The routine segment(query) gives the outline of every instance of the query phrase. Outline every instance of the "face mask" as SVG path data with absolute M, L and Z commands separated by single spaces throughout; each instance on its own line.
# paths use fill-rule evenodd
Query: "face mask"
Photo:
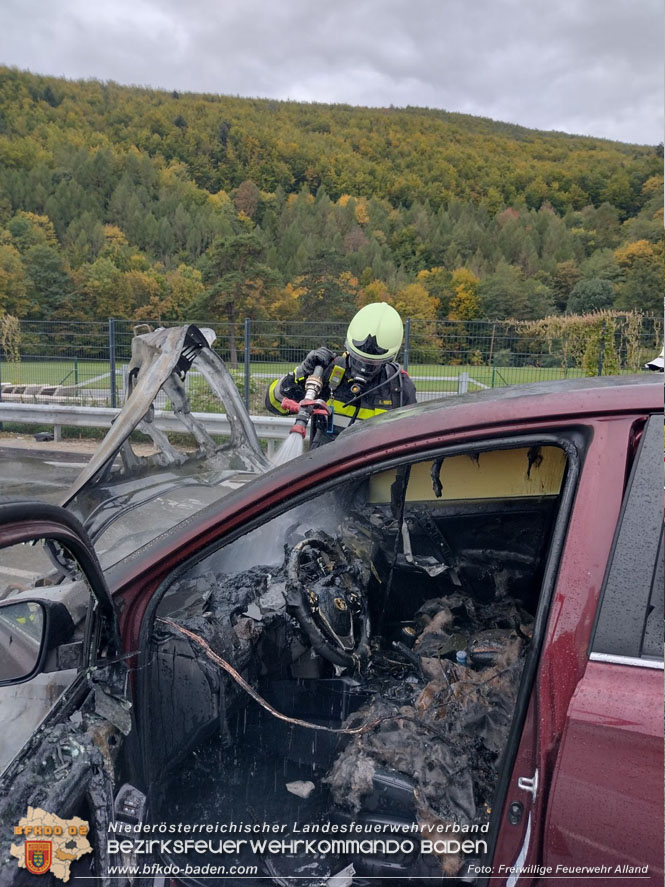
M 373 379 L 377 377 L 384 365 L 384 361 L 370 361 L 351 355 L 349 357 L 349 367 L 352 378 L 351 383 L 351 390 L 354 395 L 361 393 Z

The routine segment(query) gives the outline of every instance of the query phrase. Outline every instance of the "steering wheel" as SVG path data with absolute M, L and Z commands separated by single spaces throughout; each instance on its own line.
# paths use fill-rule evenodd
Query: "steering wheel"
M 369 621 L 360 566 L 355 566 L 341 543 L 321 532 L 296 544 L 290 553 L 287 565 L 287 609 L 297 620 L 316 652 L 336 666 L 356 667 L 368 652 Z

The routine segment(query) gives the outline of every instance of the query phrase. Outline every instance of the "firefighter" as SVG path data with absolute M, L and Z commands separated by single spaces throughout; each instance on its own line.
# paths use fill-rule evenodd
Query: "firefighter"
M 385 302 L 368 304 L 354 316 L 348 327 L 344 352 L 339 356 L 325 346 L 310 351 L 300 365 L 291 372 L 270 384 L 266 394 L 266 407 L 273 412 L 284 416 L 294 411 L 293 404 L 298 403 L 305 397 L 304 381 L 320 366 L 323 370 L 321 398 L 326 401 L 330 412 L 329 416 L 314 415 L 311 422 L 311 447 L 317 447 L 331 441 L 342 431 L 359 420 L 363 420 L 395 408 L 416 403 L 416 388 L 408 375 L 395 360 L 403 340 L 403 324 L 397 311 Z

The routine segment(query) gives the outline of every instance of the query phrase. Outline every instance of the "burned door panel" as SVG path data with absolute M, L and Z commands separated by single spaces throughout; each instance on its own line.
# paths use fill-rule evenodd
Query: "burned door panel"
M 90 879 L 94 870 L 101 885 L 109 883 L 106 850 L 107 825 L 113 815 L 113 800 L 120 773 L 119 756 L 124 738 L 132 729 L 131 707 L 126 695 L 127 671 L 119 649 L 119 638 L 110 595 L 83 529 L 62 509 L 36 502 L 9 503 L 0 509 L 0 562 L 4 576 L 10 578 L 0 610 L 0 656 L 3 662 L 2 679 L 13 693 L 3 698 L 3 770 L 0 781 L 0 884 L 26 884 L 27 842 L 44 823 L 45 814 L 59 820 L 78 818 L 91 839 L 70 845 L 67 831 L 62 832 L 62 844 L 53 848 L 54 875 L 68 881 L 70 866 Z M 39 577 L 25 569 L 28 565 L 41 565 L 40 555 L 46 555 L 51 568 Z M 20 578 L 24 588 L 16 587 Z

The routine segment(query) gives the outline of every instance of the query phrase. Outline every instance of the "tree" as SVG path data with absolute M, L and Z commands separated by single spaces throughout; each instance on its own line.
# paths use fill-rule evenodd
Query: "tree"
M 487 277 L 478 284 L 477 294 L 483 316 L 488 319 L 505 319 L 510 318 L 525 319 L 531 317 L 531 312 L 528 295 L 523 276 L 519 269 L 504 262 L 500 262 L 494 274 Z
M 300 299 L 305 291 L 302 287 L 298 287 L 288 283 L 285 287 L 278 289 L 270 303 L 267 307 L 268 316 L 279 324 L 296 320 L 300 311 Z
M 138 319 L 144 318 L 150 320 L 161 320 L 162 314 L 151 314 L 145 307 L 159 305 L 160 301 L 165 300 L 167 291 L 166 282 L 163 275 L 158 275 L 153 269 L 149 272 L 135 269 L 123 273 L 120 288 L 126 295 L 126 301 L 130 313 Z
M 449 312 L 450 302 L 453 295 L 451 283 L 452 275 L 447 269 L 440 267 L 435 267 L 418 272 L 417 282 L 421 283 L 427 290 L 430 295 L 436 297 L 439 301 L 438 316 L 441 319 L 447 318 Z
M 613 251 L 609 249 L 601 249 L 594 252 L 580 266 L 581 277 L 585 279 L 591 279 L 595 278 L 603 280 L 607 280 L 614 283 L 622 279 L 623 274 L 622 270 L 617 261 Z
M 390 300 L 403 319 L 410 318 L 425 321 L 435 321 L 437 316 L 438 299 L 430 295 L 425 287 L 419 283 L 412 283 L 399 290 Z
M 128 298 L 127 290 L 123 283 L 123 275 L 110 259 L 101 256 L 93 264 L 82 267 L 81 272 L 78 276 L 79 282 L 78 288 L 88 304 L 94 304 L 99 316 L 104 317 L 114 316 L 123 318 L 131 315 L 132 306 Z
M 382 280 L 373 280 L 359 291 L 356 303 L 358 310 L 366 305 L 377 302 L 391 302 L 390 294 L 386 285 Z
M 6 312 L 14 316 L 23 317 L 27 312 L 29 305 L 27 294 L 26 276 L 19 252 L 11 244 L 0 245 L 0 315 Z
M 450 304 L 449 318 L 453 320 L 471 320 L 477 318 L 480 314 L 480 306 L 477 294 L 479 280 L 468 268 L 459 268 L 453 272 L 451 284 L 454 294 Z
M 349 287 L 341 276 L 344 269 L 342 258 L 338 251 L 330 247 L 322 247 L 306 264 L 305 272 L 297 281 L 297 285 L 303 288 L 304 292 L 300 300 L 303 319 L 309 321 L 328 321 L 349 322 L 355 308 L 355 290 Z
M 253 219 L 256 213 L 259 203 L 260 196 L 258 188 L 252 180 L 245 180 L 237 189 L 234 196 L 234 203 L 236 210 L 240 213 L 244 213 L 248 218 Z
M 45 244 L 39 244 L 29 248 L 24 257 L 25 268 L 27 275 L 27 289 L 29 297 L 33 303 L 31 313 L 38 317 L 49 317 L 62 305 L 73 290 L 73 283 L 65 268 L 62 256 L 58 250 Z
M 590 206 L 585 208 L 582 213 L 585 229 L 591 233 L 590 249 L 614 248 L 619 242 L 621 234 L 619 214 L 615 206 L 605 202 L 596 209 Z
M 552 278 L 552 289 L 557 309 L 562 312 L 566 310 L 570 295 L 580 278 L 580 270 L 577 264 L 574 260 L 568 260 L 566 261 L 557 263 L 554 274 Z
M 614 287 L 609 281 L 597 279 L 585 279 L 578 282 L 573 289 L 570 295 L 567 307 L 568 313 L 575 314 L 583 314 L 612 307 L 614 297 Z
M 132 252 L 126 236 L 117 226 L 111 225 L 105 225 L 103 229 L 104 241 L 99 257 L 108 258 L 115 266 L 121 270 L 129 270 Z
M 396 230 L 391 238 L 390 245 L 396 265 L 410 271 L 420 270 L 425 262 L 426 246 L 421 239 L 414 225 L 407 225 Z
M 50 247 L 57 247 L 57 239 L 53 222 L 46 216 L 29 212 L 19 211 L 15 217 L 10 220 L 7 227 L 11 234 L 14 242 L 19 251 L 24 252 L 36 245 L 46 245 Z
M 603 195 L 607 203 L 618 208 L 622 211 L 624 217 L 629 214 L 634 207 L 635 197 L 631 185 L 630 179 L 625 169 L 619 169 L 608 180 L 603 191 Z
M 575 284 L 575 264 L 584 278 L 612 281 L 617 304 L 659 310 L 662 221 L 662 162 L 657 149 L 557 134 L 526 132 L 504 124 L 451 117 L 438 111 L 301 106 L 218 96 L 202 96 L 42 78 L 4 68 L 0 70 L 0 226 L 9 232 L 0 241 L 20 252 L 29 300 L 49 289 L 44 277 L 34 286 L 25 256 L 32 247 L 47 246 L 60 256 L 61 271 L 83 286 L 90 265 L 104 257 L 124 276 L 136 270 L 147 276 L 119 277 L 118 299 L 125 311 L 159 309 L 160 316 L 171 318 L 189 296 L 174 296 L 168 279 L 182 263 L 197 264 L 203 274 L 210 262 L 203 256 L 215 240 L 256 232 L 267 250 L 258 261 L 277 272 L 280 292 L 288 281 L 302 296 L 282 301 L 286 314 L 346 321 L 357 297 L 346 271 L 366 288 L 378 280 L 392 296 L 417 282 L 439 301 L 438 319 L 475 312 L 457 303 L 450 272 L 463 267 L 480 279 L 475 295 L 492 315 L 532 316 L 548 308 L 552 288 L 557 311 L 564 311 Z M 85 288 L 57 302 L 59 312 L 70 306 L 80 318 L 102 318 L 111 298 L 96 280 L 100 303 Z M 655 248 L 655 259 L 607 261 L 608 252 L 644 240 Z M 277 292 L 267 283 L 253 295 L 266 311 Z M 15 266 L 4 252 L 5 273 L 16 284 Z M 105 226 L 116 226 L 109 243 Z M 199 292 L 195 304 L 208 305 Z
M 276 283 L 276 275 L 263 261 L 265 250 L 263 243 L 254 231 L 215 240 L 205 255 L 203 278 L 208 288 L 200 304 L 211 320 L 220 314 L 227 318 L 230 363 L 235 369 L 238 365 L 236 338 L 236 324 L 240 318 L 251 313 L 253 317 L 260 317 L 265 311 L 266 286 Z
M 194 307 L 204 294 L 205 290 L 200 270 L 182 263 L 175 271 L 169 272 L 166 276 L 168 299 L 168 318 L 181 321 L 185 321 L 193 317 Z
M 440 351 L 440 341 L 437 335 L 436 319 L 439 300 L 428 293 L 427 289 L 420 283 L 414 283 L 406 286 L 398 291 L 390 300 L 403 319 L 411 318 L 418 322 L 412 327 L 411 340 L 411 348 L 412 354 L 417 354 L 417 359 L 422 361 L 433 360 Z
M 616 250 L 614 255 L 624 274 L 623 280 L 617 285 L 616 307 L 629 310 L 637 310 L 662 315 L 664 283 L 663 274 L 663 251 L 662 244 L 658 245 L 640 239 Z
M 354 211 L 356 220 L 359 225 L 366 225 L 370 220 L 367 204 L 367 201 L 363 198 L 361 198 L 357 200 L 356 199 Z

